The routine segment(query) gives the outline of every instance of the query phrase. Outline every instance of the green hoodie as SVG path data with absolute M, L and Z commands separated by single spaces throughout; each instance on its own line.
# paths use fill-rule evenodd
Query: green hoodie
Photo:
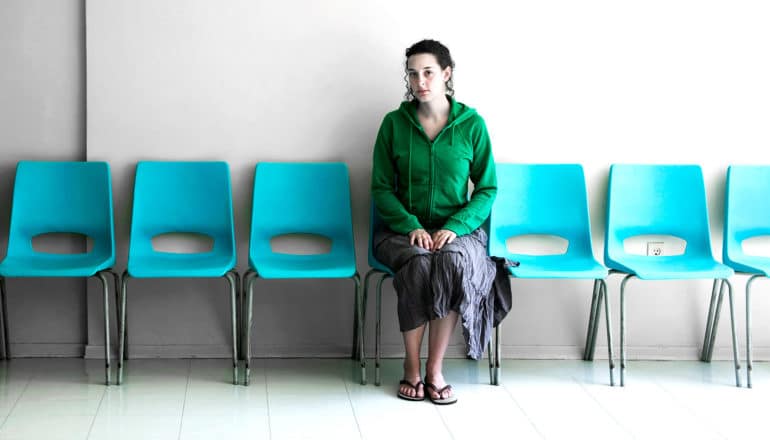
M 459 236 L 468 234 L 481 226 L 489 215 L 497 190 L 495 168 L 489 136 L 483 119 L 471 108 L 450 98 L 451 109 L 447 124 L 431 143 L 417 118 L 417 103 L 404 101 L 399 108 L 385 116 L 378 133 L 374 149 L 371 191 L 378 212 L 386 224 L 396 233 L 407 234 L 416 229 L 449 229 Z M 474 191 L 468 201 L 468 178 L 474 183 Z

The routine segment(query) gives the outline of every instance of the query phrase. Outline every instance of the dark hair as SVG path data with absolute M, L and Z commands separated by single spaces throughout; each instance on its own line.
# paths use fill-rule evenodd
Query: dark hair
M 408 68 L 408 58 L 413 55 L 422 54 L 429 54 L 434 55 L 442 70 L 451 67 L 454 71 L 455 64 L 448 48 L 437 40 L 424 39 L 407 48 L 405 52 L 406 59 L 404 68 Z M 408 80 L 408 74 L 404 78 L 406 85 L 405 99 L 408 100 L 414 99 Z M 453 77 L 451 74 L 445 85 L 449 96 L 454 96 L 453 81 Z

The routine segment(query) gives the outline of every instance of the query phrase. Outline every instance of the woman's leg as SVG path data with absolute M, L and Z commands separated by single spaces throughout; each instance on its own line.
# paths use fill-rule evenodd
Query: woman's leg
M 423 337 L 426 325 L 425 324 L 413 329 L 402 333 L 404 341 L 406 354 L 404 362 L 404 374 L 403 379 L 412 384 L 416 384 L 420 383 L 422 379 L 421 370 L 420 351 Z M 420 397 L 424 396 L 423 386 L 420 384 L 415 389 L 406 385 L 402 384 L 399 391 L 402 393 L 412 397 Z
M 447 385 L 443 376 L 443 359 L 451 337 L 458 320 L 458 313 L 451 311 L 443 318 L 430 321 L 429 338 L 429 346 L 425 377 L 426 381 L 432 383 L 439 390 L 443 388 Z M 441 398 L 446 398 L 452 395 L 452 390 L 446 390 L 440 395 L 431 389 L 429 391 L 432 395 L 434 399 Z

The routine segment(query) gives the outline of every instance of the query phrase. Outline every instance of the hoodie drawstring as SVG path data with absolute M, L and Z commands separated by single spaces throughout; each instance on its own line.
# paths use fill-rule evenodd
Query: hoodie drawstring
M 408 164 L 408 178 L 407 182 L 408 194 L 408 211 L 412 213 L 412 178 L 411 180 L 412 174 L 412 147 L 413 131 L 411 128 L 408 133 L 410 133 L 409 138 Z

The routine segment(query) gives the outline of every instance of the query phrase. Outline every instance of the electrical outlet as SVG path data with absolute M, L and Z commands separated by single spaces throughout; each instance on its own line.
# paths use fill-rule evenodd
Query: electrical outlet
M 647 256 L 664 256 L 664 242 L 647 242 Z

